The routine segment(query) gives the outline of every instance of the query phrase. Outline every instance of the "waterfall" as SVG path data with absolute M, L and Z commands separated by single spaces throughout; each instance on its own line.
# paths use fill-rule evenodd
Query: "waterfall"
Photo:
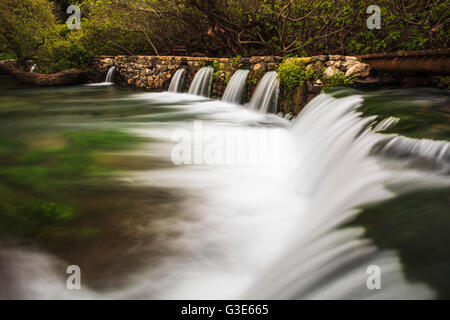
M 250 102 L 248 103 L 248 107 L 254 110 L 258 110 L 263 113 L 271 112 L 272 113 L 276 113 L 277 104 L 278 102 L 279 84 L 277 72 L 272 71 L 267 73 L 266 73 L 260 81 L 254 92 Z
M 343 224 L 353 220 L 360 212 L 360 205 L 394 198 L 398 193 L 425 185 L 440 183 L 447 186 L 444 175 L 440 180 L 423 171 L 401 170 L 399 166 L 405 166 L 405 157 L 432 158 L 441 164 L 433 174 L 448 174 L 450 159 L 449 142 L 410 138 L 379 133 L 367 127 L 375 118 L 362 118 L 356 109 L 363 102 L 363 97 L 358 95 L 337 99 L 327 94 L 321 94 L 307 105 L 294 123 L 291 132 L 296 141 L 297 158 L 296 167 L 288 175 L 299 198 L 305 200 L 305 209 L 299 211 L 301 218 L 297 221 L 296 232 L 288 241 L 288 247 L 254 282 L 244 297 L 255 299 L 347 299 L 384 298 L 388 299 L 404 297 L 413 298 L 435 298 L 435 292 L 424 283 L 405 280 L 405 270 L 398 253 L 376 247 L 370 240 L 363 237 L 364 231 L 362 227 L 341 228 Z M 368 276 L 367 267 L 379 266 L 382 271 L 382 290 L 370 290 L 365 286 Z M 397 167 L 390 164 L 383 153 L 403 157 Z M 405 184 L 395 192 L 386 186 Z M 410 218 L 417 219 L 417 215 Z M 421 217 L 427 212 L 422 212 Z
M 202 96 L 209 97 L 211 85 L 212 83 L 213 68 L 211 67 L 203 67 L 198 71 L 193 80 L 189 89 L 188 93 L 190 94 Z
M 184 69 L 178 69 L 174 75 L 171 81 L 168 91 L 178 93 L 183 92 L 185 80 L 185 76 L 186 70 Z
M 105 81 L 107 83 L 114 83 L 115 70 L 115 66 L 111 66 L 113 67 L 110 67 L 107 73 Z
M 35 64 L 31 67 L 30 72 L 33 73 L 34 72 L 36 68 L 36 64 Z
M 238 104 L 242 103 L 243 94 L 245 90 L 246 83 L 249 72 L 249 70 L 237 70 L 233 75 L 230 81 L 227 86 L 223 96 L 222 101 Z

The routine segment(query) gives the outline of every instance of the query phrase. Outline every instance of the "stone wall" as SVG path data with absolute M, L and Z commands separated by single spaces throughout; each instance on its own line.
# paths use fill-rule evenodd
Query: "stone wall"
M 2 60 L 0 61 L 0 65 L 4 66 L 10 69 L 12 69 L 16 68 L 16 60 L 12 59 L 5 59 L 7 60 Z
M 18 68 L 17 63 L 17 61 L 13 59 L 8 59 L 4 60 L 0 60 L 0 66 L 3 66 L 9 69 L 14 69 Z M 27 60 L 25 63 L 25 68 L 28 72 L 31 68 L 32 65 L 33 67 L 34 62 L 30 60 Z
M 242 68 L 250 70 L 245 94 L 248 102 L 257 84 L 265 72 L 276 70 L 284 58 L 273 56 L 258 56 L 247 58 L 216 58 L 173 56 L 98 56 L 93 61 L 92 68 L 104 79 L 108 69 L 112 66 L 116 66 L 116 81 L 119 85 L 123 85 L 155 91 L 163 91 L 168 89 L 171 79 L 176 71 L 180 68 L 186 68 L 186 89 L 189 87 L 197 71 L 201 68 L 207 66 L 212 66 L 214 70 L 213 82 L 211 94 L 211 98 L 218 98 L 222 96 L 229 80 L 235 71 Z M 323 71 L 323 77 L 330 77 L 339 72 L 348 75 L 355 75 L 359 79 L 366 79 L 370 74 L 370 67 L 366 64 L 359 61 L 354 57 L 331 55 L 325 55 L 316 57 L 298 58 L 308 67 L 313 66 Z M 307 81 L 298 90 L 293 99 L 281 99 L 279 109 L 285 113 L 292 112 L 296 114 L 302 109 L 304 105 L 320 92 L 325 83 L 319 79 L 315 82 Z
M 118 84 L 155 91 L 163 91 L 168 89 L 171 79 L 176 71 L 180 68 L 186 68 L 186 87 L 188 89 L 195 75 L 200 68 L 211 65 L 214 69 L 213 84 L 211 94 L 212 98 L 222 97 L 229 80 L 235 71 L 241 68 L 253 70 L 248 78 L 252 78 L 253 74 L 263 73 L 271 70 L 275 70 L 282 58 L 278 57 L 225 58 L 190 57 L 176 56 L 101 56 L 95 58 L 92 65 L 93 69 L 100 74 L 103 79 L 111 66 L 116 66 L 116 81 Z M 248 91 L 252 92 L 255 86 L 250 86 Z

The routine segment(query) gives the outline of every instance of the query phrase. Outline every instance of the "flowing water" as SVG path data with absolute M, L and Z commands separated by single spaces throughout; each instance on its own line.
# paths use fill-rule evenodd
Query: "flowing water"
M 449 163 L 449 94 L 432 89 L 371 91 L 337 90 L 322 94 L 312 101 L 293 123 L 243 107 L 192 95 L 168 93 L 149 93 L 113 86 L 78 86 L 62 88 L 22 88 L 7 77 L 0 80 L 0 298 L 152 298 L 156 299 L 221 298 L 311 298 L 450 298 L 450 255 L 448 251 L 450 219 L 447 211 L 450 197 Z M 66 290 L 67 265 L 80 265 L 82 290 Z M 370 265 L 381 269 L 381 290 L 369 290 L 366 284 Z
M 115 73 L 115 66 L 113 66 L 109 68 L 106 76 L 105 83 L 114 83 Z
M 214 69 L 211 67 L 202 67 L 196 74 L 189 88 L 189 89 L 188 93 L 194 95 L 209 97 L 212 83 L 212 77 Z
M 176 71 L 171 81 L 168 91 L 170 92 L 179 93 L 183 92 L 184 89 L 185 79 L 186 70 L 184 69 L 180 69 Z
M 264 113 L 276 113 L 279 91 L 279 84 L 278 75 L 276 71 L 272 71 L 266 73 L 262 78 L 258 84 L 249 103 L 247 104 L 248 108 Z
M 236 104 L 241 104 L 242 102 L 244 93 L 246 88 L 245 87 L 249 71 L 250 70 L 237 70 L 233 75 L 229 83 L 228 84 L 221 100 L 225 102 L 228 102 Z

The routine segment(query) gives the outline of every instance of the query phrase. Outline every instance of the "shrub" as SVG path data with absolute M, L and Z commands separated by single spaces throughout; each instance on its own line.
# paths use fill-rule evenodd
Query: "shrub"
M 87 71 L 93 54 L 86 48 L 80 40 L 83 34 L 82 31 L 69 31 L 66 25 L 58 25 L 58 26 L 38 54 L 38 64 L 41 72 L 46 73 L 56 72 L 72 68 L 77 68 Z
M 282 88 L 284 97 L 288 97 L 293 95 L 297 89 L 303 85 L 307 80 L 315 80 L 319 78 L 321 74 L 321 70 L 317 69 L 312 65 L 305 65 L 309 62 L 308 59 L 300 58 L 288 58 L 281 63 L 278 68 L 278 76 L 279 74 L 281 88 Z
M 355 80 L 356 80 L 357 76 L 355 75 L 346 76 L 343 72 L 339 72 L 334 75 L 330 77 L 324 79 L 325 84 L 328 86 L 349 86 L 353 85 Z

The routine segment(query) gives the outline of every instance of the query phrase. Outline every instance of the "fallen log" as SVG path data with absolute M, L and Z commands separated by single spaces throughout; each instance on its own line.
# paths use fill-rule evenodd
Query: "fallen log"
M 9 68 L 7 65 L 0 63 L 0 75 L 13 75 L 13 69 Z
M 18 70 L 12 70 L 11 74 L 23 84 L 45 87 L 74 85 L 84 83 L 86 80 L 86 74 L 82 70 L 76 69 L 69 69 L 57 73 L 51 74 L 43 74 L 31 72 L 26 72 Z

